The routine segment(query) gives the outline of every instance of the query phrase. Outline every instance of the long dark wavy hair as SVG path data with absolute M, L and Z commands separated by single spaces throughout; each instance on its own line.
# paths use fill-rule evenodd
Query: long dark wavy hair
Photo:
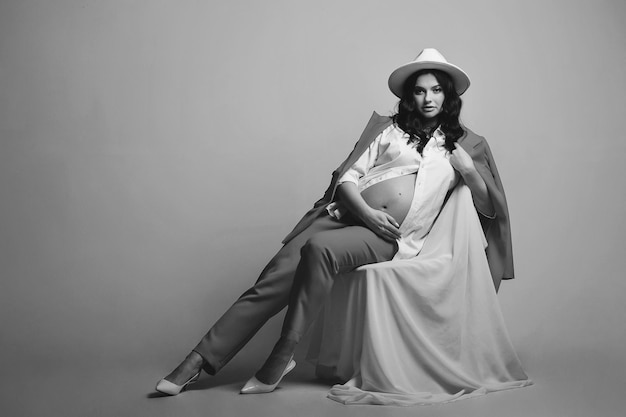
M 434 130 L 439 126 L 445 135 L 445 148 L 450 152 L 455 149 L 455 143 L 465 133 L 459 122 L 462 101 L 456 91 L 451 77 L 443 71 L 432 69 L 424 69 L 411 75 L 404 84 L 401 98 L 398 104 L 398 112 L 392 116 L 393 122 L 409 136 L 409 143 L 415 143 L 417 151 L 421 154 Z M 438 116 L 438 124 L 430 128 L 425 127 L 425 120 L 419 112 L 414 97 L 414 91 L 417 78 L 424 74 L 431 74 L 436 78 L 444 93 L 444 100 L 442 112 Z

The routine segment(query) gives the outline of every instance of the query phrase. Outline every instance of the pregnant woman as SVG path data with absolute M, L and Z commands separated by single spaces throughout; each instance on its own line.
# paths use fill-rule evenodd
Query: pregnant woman
M 263 366 L 241 389 L 243 394 L 271 392 L 294 366 L 293 351 L 318 314 L 333 284 L 333 277 L 363 265 L 396 259 L 410 259 L 418 254 L 450 191 L 461 181 L 469 187 L 475 207 L 487 232 L 489 264 L 496 289 L 503 278 L 512 278 L 512 262 L 506 204 L 498 175 L 488 147 L 483 139 L 460 125 L 461 95 L 469 86 L 469 79 L 463 70 L 449 62 L 435 49 L 425 49 L 411 62 L 396 69 L 389 78 L 389 88 L 400 100 L 397 113 L 391 117 L 373 116 L 349 157 L 334 173 L 332 182 L 325 194 L 303 218 L 283 241 L 284 245 L 264 269 L 256 283 L 240 297 L 210 329 L 179 366 L 157 384 L 156 390 L 169 395 L 177 395 L 189 384 L 197 380 L 202 370 L 212 375 L 219 371 L 247 342 L 267 320 L 287 306 L 288 310 L 279 339 Z M 469 153 L 460 144 L 472 143 Z

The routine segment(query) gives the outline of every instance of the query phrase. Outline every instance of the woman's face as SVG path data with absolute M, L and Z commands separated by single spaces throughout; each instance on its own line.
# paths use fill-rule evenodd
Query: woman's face
M 415 102 L 419 113 L 426 119 L 432 119 L 437 117 L 442 111 L 445 97 L 442 88 L 436 78 L 433 74 L 421 74 L 416 80 L 414 95 Z

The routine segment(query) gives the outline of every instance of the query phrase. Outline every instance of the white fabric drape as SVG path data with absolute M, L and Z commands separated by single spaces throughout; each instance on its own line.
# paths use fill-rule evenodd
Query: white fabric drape
M 500 309 L 485 254 L 486 241 L 467 186 L 461 184 L 455 188 L 432 228 L 419 255 L 411 260 L 398 260 L 363 266 L 352 272 L 338 277 L 314 331 L 308 358 L 314 362 L 319 376 L 347 382 L 332 387 L 327 397 L 345 404 L 373 404 L 406 405 L 441 403 L 497 391 L 531 385 L 511 344 Z

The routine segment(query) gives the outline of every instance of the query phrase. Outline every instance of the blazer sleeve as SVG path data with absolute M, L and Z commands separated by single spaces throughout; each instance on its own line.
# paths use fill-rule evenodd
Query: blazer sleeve
M 495 218 L 490 218 L 479 213 L 479 217 L 488 243 L 486 251 L 494 283 L 498 289 L 501 280 L 514 278 L 512 246 L 509 212 L 506 197 L 500 176 L 490 148 L 486 140 L 481 137 L 479 142 L 474 148 L 471 156 L 479 173 L 485 182 L 495 213 Z

